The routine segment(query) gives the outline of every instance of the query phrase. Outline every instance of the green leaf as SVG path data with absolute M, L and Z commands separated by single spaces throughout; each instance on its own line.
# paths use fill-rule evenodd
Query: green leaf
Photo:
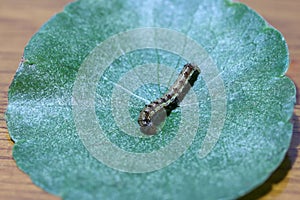
M 292 124 L 288 121 L 291 117 L 295 100 L 295 87 L 291 80 L 284 75 L 287 70 L 289 62 L 287 45 L 281 34 L 269 25 L 256 13 L 244 5 L 221 0 L 175 1 L 148 0 L 144 1 L 124 0 L 103 1 L 95 0 L 80 0 L 71 4 L 45 24 L 32 38 L 24 52 L 25 62 L 21 63 L 9 90 L 9 104 L 6 115 L 9 132 L 15 143 L 13 155 L 19 167 L 30 176 L 34 183 L 49 192 L 67 199 L 233 199 L 245 194 L 264 182 L 282 161 L 289 146 L 292 132 Z M 145 48 L 126 52 L 126 44 L 117 48 L 124 53 L 113 51 L 115 43 L 108 44 L 107 52 L 97 51 L 107 41 L 115 35 L 146 27 L 157 27 L 153 30 L 167 33 L 170 29 L 178 35 L 186 36 L 186 45 L 182 45 L 183 49 L 189 48 L 193 41 L 203 47 L 205 55 L 216 68 L 217 75 L 209 79 L 211 67 L 203 65 L 203 72 L 192 89 L 197 101 L 184 104 L 170 115 L 157 135 L 150 137 L 137 137 L 126 131 L 131 123 L 137 126 L 137 118 L 145 103 L 143 99 L 151 101 L 161 96 L 173 82 L 183 65 L 191 60 L 183 58 L 175 52 L 153 48 Z M 136 163 L 130 163 L 130 157 L 122 157 L 107 150 L 108 144 L 99 139 L 93 127 L 85 129 L 87 134 L 83 137 L 79 132 L 86 125 L 93 123 L 100 125 L 106 139 L 125 151 L 135 155 L 149 155 L 162 149 L 167 149 L 176 138 L 182 121 L 189 125 L 182 128 L 186 141 L 181 139 L 171 151 L 184 153 L 159 169 L 143 173 L 130 173 Z M 128 93 L 129 88 L 123 90 L 123 94 L 131 94 L 127 102 L 129 118 L 122 116 L 122 107 L 114 111 L 114 92 L 121 86 L 123 77 L 130 77 L 123 80 L 129 85 L 137 80 L 142 83 L 148 78 L 158 80 L 158 84 L 146 84 Z M 87 71 L 90 76 L 81 76 L 83 67 L 102 62 L 104 58 L 109 59 L 115 55 L 119 55 L 99 76 L 96 82 L 91 81 L 95 73 Z M 98 159 L 97 151 L 91 152 L 90 146 L 95 149 L 104 149 L 105 162 L 121 160 L 119 164 L 128 168 L 128 172 L 115 169 Z M 150 63 L 161 64 L 150 68 L 150 74 L 126 74 L 140 66 Z M 169 155 L 167 150 L 164 154 L 157 154 L 157 158 L 141 165 L 141 170 L 160 163 L 159 157 Z M 156 43 L 163 34 L 155 35 L 153 40 L 145 35 L 143 41 L 151 46 L 151 42 Z M 116 106 L 121 105 L 126 96 L 117 96 Z M 176 49 L 180 41 L 173 39 L 170 48 Z M 165 65 L 170 67 L 172 72 L 161 75 Z M 120 118 L 124 119 L 125 125 L 120 127 L 115 121 Z M 199 157 L 199 151 L 205 146 L 207 153 Z M 210 125 L 214 118 L 220 129 Z M 90 110 L 94 110 L 95 118 L 89 118 Z M 192 110 L 185 114 L 185 106 L 190 106 Z M 89 98 L 95 98 L 94 104 L 89 105 Z M 91 87 L 95 90 L 95 94 L 87 93 Z M 209 135 L 210 128 L 215 131 L 215 135 Z M 215 109 L 215 106 L 223 106 L 224 110 Z M 181 51 L 186 56 L 192 51 Z M 75 94 L 81 95 L 79 99 L 74 98 Z M 80 91 L 80 86 L 92 86 L 84 88 Z M 183 148 L 184 141 L 189 145 Z M 79 87 L 75 84 L 81 79 Z M 86 100 L 88 104 L 79 104 Z M 193 136 L 193 126 L 196 131 Z

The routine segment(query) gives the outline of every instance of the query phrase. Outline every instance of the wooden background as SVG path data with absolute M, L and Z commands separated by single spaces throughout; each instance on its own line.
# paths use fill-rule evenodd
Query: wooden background
M 61 11 L 70 0 L 0 0 L 0 199 L 60 199 L 45 192 L 33 184 L 28 176 L 18 169 L 12 157 L 12 150 L 13 144 L 10 140 L 4 119 L 4 114 L 7 104 L 7 94 L 8 88 L 17 68 L 26 44 L 39 27 L 57 12 Z M 291 65 L 287 74 L 295 83 L 299 88 L 300 86 L 300 16 L 300 0 L 240 0 L 260 13 L 269 23 L 282 32 L 286 39 L 290 50 Z M 243 198 L 242 199 L 300 199 L 300 157 L 299 153 L 300 145 L 300 98 L 297 94 L 297 104 L 295 107 L 293 120 L 294 122 L 294 129 L 292 141 L 289 150 L 285 159 L 281 165 L 268 180 L 267 182 Z

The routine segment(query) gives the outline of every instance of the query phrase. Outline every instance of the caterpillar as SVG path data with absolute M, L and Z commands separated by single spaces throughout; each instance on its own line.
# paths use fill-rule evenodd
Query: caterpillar
M 144 107 L 141 111 L 138 119 L 138 123 L 140 127 L 141 132 L 148 135 L 153 135 L 157 133 L 157 128 L 173 110 L 177 108 L 195 82 L 197 80 L 198 76 L 201 72 L 198 66 L 190 63 L 185 64 L 176 81 L 162 97 L 152 102 Z

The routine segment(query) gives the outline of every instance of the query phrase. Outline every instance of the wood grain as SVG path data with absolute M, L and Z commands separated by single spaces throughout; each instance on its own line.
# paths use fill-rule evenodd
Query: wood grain
M 1 0 L 0 3 L 0 199 L 14 199 L 18 200 L 33 199 L 59 199 L 59 198 L 45 192 L 33 184 L 28 176 L 18 169 L 15 162 L 12 157 L 12 153 L 13 143 L 9 137 L 4 118 L 4 114 L 7 104 L 7 93 L 9 85 L 12 80 L 26 44 L 39 27 L 57 12 L 61 11 L 66 4 L 72 0 L 28 0 L 24 1 L 14 0 Z M 300 84 L 300 72 L 299 68 L 300 62 L 300 30 L 299 26 L 300 22 L 300 1 L 294 0 L 263 0 L 240 0 L 256 10 L 273 26 L 282 32 L 286 39 L 290 50 L 291 65 L 287 74 L 295 83 L 299 88 Z M 300 196 L 300 157 L 299 153 L 300 145 L 300 98 L 298 93 L 293 120 L 294 126 L 293 138 L 288 153 L 283 162 L 268 180 L 267 182 L 246 196 L 240 199 L 261 199 L 265 200 L 274 199 L 298 199 Z

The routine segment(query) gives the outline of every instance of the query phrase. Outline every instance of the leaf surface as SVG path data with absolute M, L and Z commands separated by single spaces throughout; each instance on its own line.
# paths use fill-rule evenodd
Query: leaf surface
M 173 1 L 148 0 L 144 1 L 126 0 L 101 1 L 95 0 L 79 0 L 71 4 L 45 24 L 32 38 L 25 49 L 24 56 L 26 61 L 21 64 L 9 89 L 9 104 L 6 115 L 10 136 L 15 142 L 13 155 L 19 167 L 29 175 L 34 183 L 51 193 L 61 196 L 65 199 L 227 199 L 236 198 L 250 191 L 265 181 L 281 162 L 289 146 L 292 133 L 292 124 L 288 121 L 291 117 L 295 100 L 295 86 L 285 75 L 289 62 L 287 45 L 281 34 L 269 25 L 256 13 L 244 5 L 221 0 Z M 225 88 L 226 106 L 225 122 L 220 136 L 212 151 L 201 160 L 197 154 L 205 138 L 212 115 L 212 103 L 219 99 L 212 99 L 206 81 L 200 78 L 194 85 L 193 90 L 198 97 L 199 115 L 199 127 L 189 148 L 174 162 L 160 170 L 139 174 L 122 172 L 109 167 L 99 161 L 89 153 L 78 135 L 73 113 L 73 89 L 81 65 L 97 46 L 110 37 L 121 32 L 143 27 L 156 27 L 174 30 L 187 36 L 203 46 L 216 65 Z M 111 63 L 97 84 L 95 99 L 95 112 L 100 125 L 111 142 L 128 152 L 145 153 L 153 152 L 166 146 L 174 139 L 182 115 L 181 108 L 174 111 L 166 121 L 161 133 L 151 137 L 134 137 L 125 133 L 115 124 L 111 102 L 114 88 L 124 75 L 136 66 L 152 63 L 172 66 L 176 72 L 171 77 L 175 78 L 186 61 L 176 54 L 159 49 L 149 48 L 126 53 Z M 136 90 L 129 100 L 130 117 L 129 121 L 136 122 L 138 116 L 145 103 L 139 97 L 149 100 L 154 100 L 162 95 L 172 83 L 171 79 L 169 85 L 146 85 Z M 109 56 L 115 52 L 107 52 Z M 83 114 L 82 121 L 86 120 Z M 154 77 L 159 75 L 149 74 Z

